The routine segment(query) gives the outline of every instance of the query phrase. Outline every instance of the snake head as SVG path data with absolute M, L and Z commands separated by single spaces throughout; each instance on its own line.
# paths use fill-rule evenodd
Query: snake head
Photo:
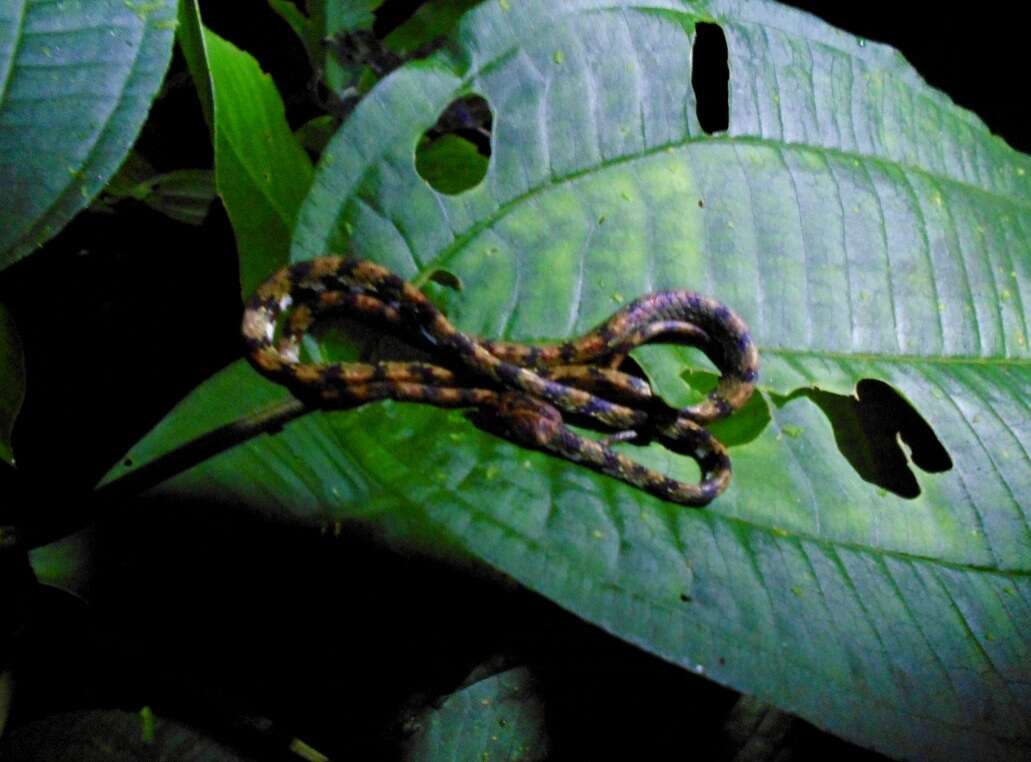
M 495 435 L 500 436 L 525 447 L 544 448 L 558 436 L 565 428 L 561 413 L 549 403 L 521 393 L 506 391 L 498 394 L 495 404 L 481 406 L 469 415 L 470 420 L 479 428 Z

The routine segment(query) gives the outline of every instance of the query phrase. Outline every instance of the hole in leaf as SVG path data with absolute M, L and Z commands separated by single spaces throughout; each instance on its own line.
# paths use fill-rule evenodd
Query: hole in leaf
M 488 102 L 478 94 L 454 100 L 443 112 L 435 125 L 422 136 L 416 150 L 416 168 L 420 176 L 437 191 L 450 195 L 455 195 L 476 186 L 485 176 L 491 154 L 491 133 L 493 116 Z
M 459 276 L 447 270 L 437 268 L 428 276 L 428 280 L 455 291 L 462 291 L 463 285 Z
M 696 24 L 692 58 L 692 85 L 696 100 L 696 114 L 702 130 L 708 134 L 726 131 L 729 126 L 729 77 L 728 50 L 724 33 L 718 25 L 704 22 Z
M 771 416 L 767 403 L 761 394 L 756 390 L 744 406 L 730 417 L 714 422 L 707 427 L 718 440 L 728 447 L 736 447 L 750 442 L 758 437 L 770 422 Z
M 857 384 L 855 396 L 839 395 L 814 389 L 802 392 L 819 406 L 831 422 L 838 448 L 862 478 L 902 497 L 912 499 L 921 493 L 909 461 L 926 472 L 936 473 L 950 470 L 954 466 L 951 458 L 929 424 L 893 387 L 879 380 L 863 379 Z

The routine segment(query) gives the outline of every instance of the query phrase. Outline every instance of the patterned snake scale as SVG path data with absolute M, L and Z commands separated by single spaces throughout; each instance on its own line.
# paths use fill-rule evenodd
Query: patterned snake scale
M 262 375 L 289 388 L 301 401 L 327 409 L 348 408 L 383 399 L 424 403 L 447 408 L 474 408 L 470 418 L 480 427 L 525 447 L 544 450 L 614 477 L 668 501 L 690 506 L 704 506 L 726 489 L 732 471 L 726 449 L 701 426 L 739 410 L 750 397 L 758 375 L 758 352 L 742 319 L 721 303 L 686 290 L 656 291 L 628 304 L 587 334 L 560 344 L 534 345 L 476 339 L 456 329 L 419 289 L 374 262 L 347 257 L 325 256 L 287 266 L 270 277 L 247 301 L 242 328 L 249 361 Z M 454 368 L 426 362 L 309 363 L 299 361 L 301 338 L 320 317 L 330 314 L 377 322 L 417 337 Z M 646 381 L 615 369 L 631 348 L 657 338 L 700 347 L 722 372 L 716 388 L 700 403 L 676 411 L 654 397 Z M 698 485 L 680 482 L 646 467 L 609 447 L 609 441 L 652 438 L 697 460 L 703 475 Z M 568 427 L 561 412 L 617 433 L 604 441 L 583 437 Z

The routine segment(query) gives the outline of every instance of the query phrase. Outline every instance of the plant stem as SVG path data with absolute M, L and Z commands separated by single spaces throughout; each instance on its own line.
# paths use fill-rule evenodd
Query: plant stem
M 296 399 L 290 398 L 217 428 L 193 439 L 133 471 L 95 489 L 89 496 L 88 508 L 75 511 L 74 515 L 43 525 L 18 527 L 0 526 L 0 550 L 16 546 L 29 549 L 48 544 L 80 530 L 109 510 L 122 499 L 141 493 L 182 472 L 222 452 L 263 433 L 275 433 L 288 423 L 314 409 Z

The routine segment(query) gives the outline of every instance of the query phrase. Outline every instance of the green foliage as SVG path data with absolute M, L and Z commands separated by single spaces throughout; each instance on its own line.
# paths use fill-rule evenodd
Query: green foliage
M 1026 403 L 1031 387 L 1025 303 L 1031 272 L 1027 235 L 1031 161 L 988 133 L 981 121 L 927 86 L 893 50 L 839 33 L 809 17 L 765 2 L 685 4 L 652 0 L 627 8 L 590 0 L 569 6 L 545 2 L 484 4 L 462 19 L 452 49 L 398 72 L 371 91 L 327 148 L 293 233 L 293 261 L 348 247 L 421 284 L 440 268 L 459 276 L 465 288 L 438 294 L 453 320 L 475 334 L 550 341 L 578 334 L 642 292 L 689 286 L 729 303 L 747 319 L 760 343 L 764 364 L 760 399 L 738 416 L 732 488 L 707 510 L 687 512 L 610 479 L 480 434 L 457 413 L 386 403 L 344 413 L 310 415 L 271 437 L 253 440 L 165 483 L 161 490 L 202 494 L 314 523 L 346 519 L 371 523 L 392 542 L 471 554 L 590 621 L 674 663 L 764 699 L 867 746 L 915 758 L 1022 757 L 1031 741 L 1026 692 L 1030 623 L 1031 528 L 1023 495 L 1031 491 Z M 955 466 L 945 473 L 926 473 L 912 462 L 920 496 L 906 500 L 863 479 L 836 447 L 834 425 L 804 388 L 849 395 L 863 378 L 879 378 L 899 391 L 933 428 Z M 481 93 L 496 111 L 493 152 L 484 182 L 459 195 L 438 194 L 417 173 L 412 148 L 453 99 Z M 283 396 L 238 362 L 203 385 L 132 451 L 136 464 Z M 729 44 L 732 95 L 728 133 L 707 136 L 696 121 L 690 50 L 698 21 L 718 22 Z M 663 389 L 702 368 L 691 354 L 658 348 L 639 359 Z M 627 447 L 640 459 L 685 479 L 694 473 L 691 463 L 658 449 Z
M 448 34 L 457 24 L 463 14 L 483 0 L 430 0 L 420 6 L 412 16 L 394 30 L 384 39 L 384 43 L 394 52 L 404 55 L 411 54 L 421 47 Z
M 148 706 L 136 713 L 119 710 L 95 710 L 68 712 L 40 719 L 10 734 L 4 741 L 4 750 L 10 759 L 78 759 L 107 760 L 154 759 L 242 761 L 247 759 L 222 742 L 206 736 L 181 723 L 155 715 Z
M 201 96 L 213 135 L 216 186 L 232 222 L 239 250 L 248 252 L 248 257 L 241 260 L 241 289 L 246 295 L 273 269 L 284 262 L 291 232 L 298 208 L 311 183 L 311 162 L 294 137 L 286 121 L 281 97 L 271 80 L 252 57 L 203 27 L 195 1 L 183 2 L 181 44 Z
M 488 158 L 479 154 L 475 145 L 458 135 L 446 134 L 436 140 L 423 139 L 416 152 L 416 167 L 419 175 L 434 188 L 444 194 L 455 195 L 471 188 L 481 181 L 487 170 Z
M 208 212 L 215 193 L 213 171 L 203 169 L 184 169 L 163 173 L 156 172 L 142 156 L 132 151 L 120 170 L 109 182 L 102 197 L 90 208 L 94 211 L 113 211 L 112 205 L 122 199 L 131 198 L 142 202 L 151 208 L 176 220 L 191 225 L 198 225 L 202 223 Z
M 440 760 L 474 759 L 489 762 L 500 760 L 532 762 L 549 758 L 545 718 L 545 707 L 537 693 L 531 673 L 526 668 L 516 668 L 487 677 L 463 688 L 448 696 L 441 704 L 408 722 L 414 731 L 404 758 L 412 762 L 433 762 Z
M 14 463 L 14 454 L 11 443 L 14 424 L 23 401 L 25 392 L 25 379 L 24 360 L 20 340 L 15 326 L 7 309 L 0 303 L 0 459 L 10 463 Z
M 448 44 L 376 84 L 331 138 L 339 114 L 317 116 L 292 133 L 279 92 L 254 58 L 203 26 L 196 0 L 180 3 L 178 35 L 214 144 L 214 169 L 157 172 L 131 148 L 167 68 L 174 22 L 172 3 L 99 0 L 72 4 L 17 0 L 0 10 L 0 184 L 10 196 L 0 211 L 0 268 L 28 255 L 106 188 L 94 211 L 132 197 L 184 223 L 199 224 L 217 190 L 236 234 L 243 294 L 283 263 L 344 250 L 379 261 L 429 291 L 461 328 L 486 336 L 546 342 L 579 335 L 637 295 L 664 288 L 693 288 L 733 306 L 750 324 L 764 359 L 759 392 L 744 410 L 712 429 L 731 449 L 736 475 L 728 492 L 703 511 L 672 506 L 619 482 L 479 432 L 458 412 L 388 402 L 339 413 L 312 413 L 179 473 L 156 488 L 177 500 L 198 495 L 300 524 L 368 530 L 396 549 L 488 566 L 629 643 L 693 672 L 773 704 L 867 747 L 910 758 L 1025 758 L 1031 746 L 1031 512 L 1029 301 L 1031 297 L 1031 162 L 922 80 L 894 50 L 838 32 L 811 17 L 762 0 L 579 2 L 433 0 L 381 42 L 388 53 L 409 56 L 446 32 Z M 419 717 L 410 752 L 417 759 L 473 751 L 485 758 L 528 758 L 546 747 L 542 706 L 526 671 L 516 669 L 464 687 Z M 209 378 L 152 430 L 106 478 L 116 481 L 224 425 L 262 414 L 288 397 L 239 360 Z M 305 45 L 315 74 L 336 96 L 355 95 L 377 79 L 370 66 L 341 64 L 331 47 L 349 33 L 370 30 L 379 0 L 310 2 L 307 18 L 293 2 L 268 1 Z M 108 715 L 63 719 L 44 729 L 58 750 L 96 740 L 96 722 L 108 723 L 126 750 L 210 745 L 147 712 Z M 730 76 L 729 129 L 709 135 L 698 121 L 692 48 L 699 22 L 717 23 L 727 39 Z M 715 382 L 711 365 L 695 351 L 655 345 L 633 353 L 655 390 L 674 405 L 695 402 Z M 0 459 L 12 463 L 11 432 L 25 392 L 22 352 L 12 321 L 0 305 Z M 425 137 L 455 100 L 482 95 L 494 113 L 489 160 L 460 136 Z M 89 583 L 90 543 L 81 534 L 32 554 L 37 579 L 81 589 Z M 630 455 L 679 479 L 696 478 L 695 464 L 660 447 L 622 444 Z M 914 409 L 878 418 L 863 407 L 869 385 L 896 391 Z M 883 487 L 878 466 L 892 458 L 912 480 L 916 497 Z M 937 464 L 901 419 L 924 420 L 945 455 Z M 12 684 L 0 673 L 0 726 Z M 313 351 L 347 355 L 331 337 Z M 316 173 L 304 148 L 322 156 Z
M 78 3 L 55 3 L 42 0 L 14 0 L 0 6 L 0 184 L 6 199 L 0 207 L 0 269 L 23 257 L 58 232 L 76 213 L 87 206 L 119 167 L 141 127 L 160 86 L 170 58 L 175 21 L 173 0 L 142 2 L 127 0 L 95 0 Z

